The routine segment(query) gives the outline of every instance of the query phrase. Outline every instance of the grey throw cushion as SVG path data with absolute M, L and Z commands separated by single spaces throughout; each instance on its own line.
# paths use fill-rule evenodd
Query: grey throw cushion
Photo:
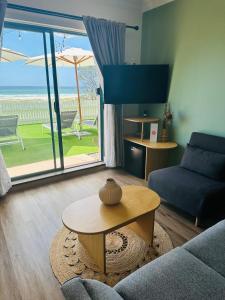
M 181 167 L 185 168 L 216 180 L 223 180 L 225 177 L 225 154 L 207 151 L 196 147 L 193 147 L 189 145 L 187 145 L 187 147 L 183 156 L 181 163 Z
M 174 249 L 167 254 L 155 260 L 149 264 L 130 275 L 115 286 L 115 290 L 126 300 L 198 300 L 202 299 L 207 300 L 220 300 L 225 299 L 225 280 L 223 277 L 187 251 L 181 248 Z
M 183 247 L 187 250 L 212 268 L 225 277 L 225 221 L 222 221 L 217 224 L 190 241 L 186 243 Z
M 118 293 L 112 288 L 102 283 L 95 280 L 84 280 L 80 278 L 75 278 L 71 280 L 70 280 L 63 284 L 62 289 L 62 291 L 64 295 L 66 300 L 122 300 L 122 299 Z

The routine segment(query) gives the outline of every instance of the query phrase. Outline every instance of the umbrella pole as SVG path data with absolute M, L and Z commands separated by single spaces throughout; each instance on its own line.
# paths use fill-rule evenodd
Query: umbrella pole
M 75 65 L 75 75 L 77 87 L 78 99 L 78 105 L 80 120 L 80 130 L 82 127 L 82 115 L 81 106 L 80 91 L 79 85 L 78 74 L 78 70 L 76 62 Z

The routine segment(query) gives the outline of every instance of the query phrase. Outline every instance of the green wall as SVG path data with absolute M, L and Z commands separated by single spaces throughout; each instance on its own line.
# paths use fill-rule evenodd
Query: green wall
M 221 136 L 225 136 L 225 0 L 178 0 L 144 13 L 143 18 L 142 55 L 142 63 L 146 64 L 151 63 L 161 64 L 165 63 L 169 63 L 171 68 L 171 81 L 169 95 L 169 100 L 174 117 L 171 136 L 174 139 L 183 147 L 186 145 L 192 132 L 197 131 L 213 134 Z M 163 109 L 163 105 L 151 105 L 148 107 L 150 115 L 162 117 Z

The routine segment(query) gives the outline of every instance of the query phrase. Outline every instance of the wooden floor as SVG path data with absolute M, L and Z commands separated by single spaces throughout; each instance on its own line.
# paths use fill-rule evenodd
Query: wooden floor
M 99 172 L 40 187 L 8 194 L 6 198 L 0 200 L 0 300 L 17 300 L 21 299 L 26 300 L 53 300 L 64 299 L 60 291 L 60 287 L 51 270 L 49 259 L 49 250 L 51 242 L 55 234 L 62 227 L 61 216 L 63 209 L 72 202 L 97 193 L 100 188 L 108 177 L 114 177 L 121 185 L 134 184 L 145 185 L 144 181 L 131 176 L 123 171 L 113 170 L 105 170 Z M 156 219 L 168 232 L 173 242 L 174 246 L 180 245 L 198 234 L 201 230 L 194 227 L 193 222 L 181 216 L 171 209 L 162 204 L 156 215 Z

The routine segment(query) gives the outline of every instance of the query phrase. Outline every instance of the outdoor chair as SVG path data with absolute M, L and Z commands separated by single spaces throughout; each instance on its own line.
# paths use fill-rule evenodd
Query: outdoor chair
M 70 135 L 77 133 L 76 126 L 76 124 L 75 119 L 77 115 L 77 111 L 63 111 L 65 112 L 61 112 L 61 124 L 62 134 L 63 136 Z M 42 127 L 43 129 L 46 128 L 49 130 L 51 130 L 51 125 L 49 124 L 43 124 Z M 54 132 L 58 132 L 57 124 L 55 123 L 53 123 L 53 128 Z M 71 129 L 71 131 L 69 132 L 62 131 L 66 129 Z
M 0 146 L 3 146 L 13 144 L 20 143 L 23 150 L 25 149 L 23 141 L 21 137 L 18 133 L 18 129 L 17 131 L 18 125 L 18 115 L 9 115 L 7 116 L 0 116 Z
M 91 127 L 95 128 L 93 127 L 98 127 L 98 116 L 94 119 L 88 119 L 83 121 L 83 125 L 84 124 L 88 126 Z
M 94 128 L 98 127 L 98 117 L 94 118 L 96 119 L 87 119 L 82 121 L 82 125 L 86 125 L 90 127 Z M 91 135 L 91 133 L 87 131 L 82 130 L 82 126 L 81 125 L 81 130 L 75 134 L 79 137 L 80 140 L 82 136 L 87 136 Z

